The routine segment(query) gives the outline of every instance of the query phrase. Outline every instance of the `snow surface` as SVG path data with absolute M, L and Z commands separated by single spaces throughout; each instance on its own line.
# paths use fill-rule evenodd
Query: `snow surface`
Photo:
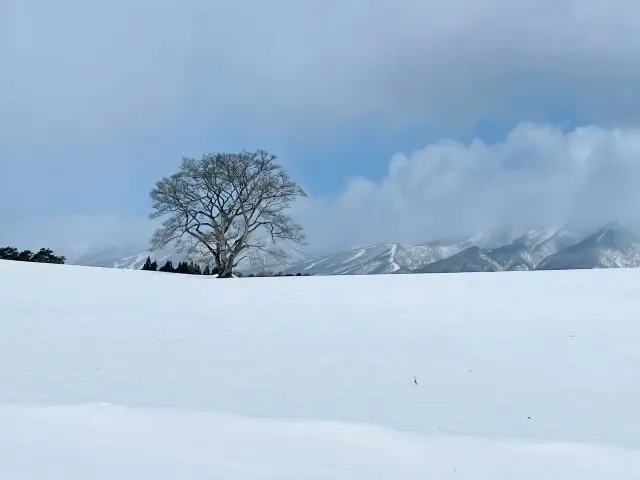
M 164 479 L 441 479 L 503 480 L 554 479 L 640 479 L 640 270 L 603 270 L 422 275 L 268 278 L 220 280 L 205 277 L 122 270 L 0 262 L 0 478 L 9 480 Z

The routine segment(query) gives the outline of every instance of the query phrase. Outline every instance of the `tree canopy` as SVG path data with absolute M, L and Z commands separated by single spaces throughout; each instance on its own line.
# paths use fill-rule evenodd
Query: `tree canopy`
M 50 248 L 42 248 L 37 252 L 34 253 L 29 249 L 20 251 L 14 247 L 2 247 L 0 250 L 0 259 L 9 260 L 43 263 L 60 264 L 64 264 L 67 259 L 63 256 L 57 256 Z

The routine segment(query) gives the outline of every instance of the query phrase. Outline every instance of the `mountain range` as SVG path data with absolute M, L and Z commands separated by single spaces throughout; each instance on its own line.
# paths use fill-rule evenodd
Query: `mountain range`
M 631 268 L 640 266 L 640 239 L 629 229 L 615 221 L 591 232 L 567 227 L 553 228 L 539 228 L 515 236 L 504 230 L 487 230 L 475 235 L 463 238 L 432 241 L 419 245 L 407 245 L 396 243 L 371 245 L 313 258 L 300 249 L 289 247 L 291 261 L 285 265 L 269 265 L 264 262 L 261 268 L 244 263 L 240 269 L 246 274 L 259 274 L 261 269 L 283 274 L 336 275 L 478 272 L 615 268 Z M 149 255 L 161 264 L 169 260 L 176 263 L 184 259 L 183 255 L 169 248 L 154 252 L 145 251 L 117 257 L 113 249 L 74 259 L 71 263 L 94 266 L 133 269 L 140 269 Z

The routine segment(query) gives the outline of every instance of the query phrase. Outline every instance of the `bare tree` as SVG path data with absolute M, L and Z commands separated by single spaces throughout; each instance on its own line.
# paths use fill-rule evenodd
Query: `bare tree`
M 152 201 L 151 219 L 165 217 L 160 227 L 154 234 L 151 242 L 154 249 L 162 248 L 173 242 L 192 259 L 204 260 L 216 268 L 220 278 L 231 277 L 234 270 L 243 259 L 254 260 L 260 255 L 266 255 L 283 262 L 287 257 L 286 252 L 276 244 L 281 240 L 303 244 L 305 239 L 301 226 L 294 222 L 287 212 L 293 200 L 307 195 L 275 161 L 276 157 L 263 150 L 252 152 L 208 154 L 199 159 L 184 157 L 179 171 L 157 182 L 150 194 Z

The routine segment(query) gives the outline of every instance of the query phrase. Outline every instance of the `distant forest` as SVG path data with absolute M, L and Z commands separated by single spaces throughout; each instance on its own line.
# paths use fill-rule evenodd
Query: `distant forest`
M 13 247 L 4 247 L 0 249 L 0 259 L 17 261 L 41 263 L 60 264 L 64 264 L 67 259 L 63 256 L 58 256 L 50 249 L 46 248 L 42 248 L 37 252 L 33 252 L 29 250 L 24 250 L 20 251 Z
M 141 269 L 141 270 L 150 271 L 154 271 L 170 273 L 177 273 L 195 275 L 217 275 L 218 271 L 214 268 L 211 268 L 207 265 L 203 268 L 198 264 L 194 262 L 187 262 L 185 261 L 179 262 L 177 266 L 173 265 L 172 261 L 166 261 L 164 265 L 159 266 L 156 260 L 152 260 L 149 255 Z M 254 277 L 278 277 L 309 276 L 308 273 L 285 274 L 265 271 L 260 273 L 254 273 L 246 275 L 242 275 L 239 271 L 234 274 L 239 277 L 244 276 L 249 278 Z

